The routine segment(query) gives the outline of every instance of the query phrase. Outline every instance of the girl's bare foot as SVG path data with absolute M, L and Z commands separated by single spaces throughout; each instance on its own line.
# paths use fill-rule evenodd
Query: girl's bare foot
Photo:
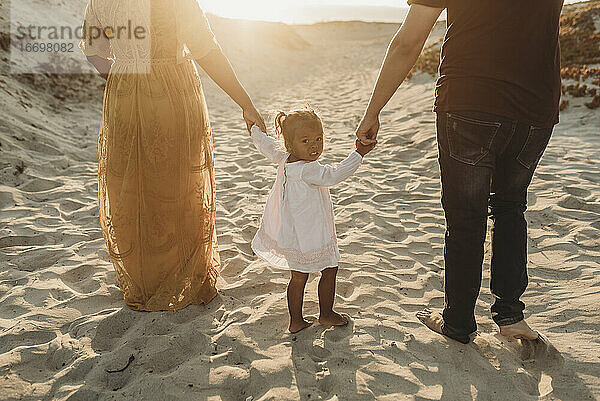
M 535 340 L 539 337 L 539 333 L 531 329 L 525 321 L 522 320 L 514 324 L 501 326 L 500 327 L 500 334 L 507 337 L 517 339 Z
M 296 333 L 312 325 L 312 322 L 303 319 L 299 321 L 290 322 L 289 329 L 290 333 Z
M 326 326 L 342 326 L 347 324 L 348 320 L 337 312 L 332 311 L 326 315 L 320 315 L 319 319 L 318 320 L 319 324 Z

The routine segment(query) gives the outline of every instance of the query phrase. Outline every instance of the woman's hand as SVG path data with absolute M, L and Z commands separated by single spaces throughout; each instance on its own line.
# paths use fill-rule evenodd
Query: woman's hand
M 380 127 L 379 118 L 379 114 L 365 114 L 356 132 L 357 139 L 364 145 L 370 145 L 376 143 L 376 137 Z
M 100 57 L 95 55 L 93 56 L 86 56 L 87 60 L 93 65 L 103 79 L 108 80 L 108 77 L 113 64 L 113 60 Z
M 243 110 L 243 117 L 246 123 L 248 131 L 250 135 L 252 125 L 256 125 L 260 128 L 262 132 L 267 133 L 266 126 L 264 120 L 260 114 L 253 105 L 244 109 Z

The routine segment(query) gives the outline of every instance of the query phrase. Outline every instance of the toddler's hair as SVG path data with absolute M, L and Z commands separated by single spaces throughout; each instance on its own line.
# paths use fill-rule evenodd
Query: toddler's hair
M 317 124 L 322 125 L 321 119 L 311 107 L 307 106 L 299 109 L 295 109 L 287 113 L 279 111 L 275 118 L 274 122 L 276 135 L 280 138 L 283 138 L 284 145 L 287 151 L 291 153 L 291 148 L 290 144 L 293 139 L 295 134 L 303 129 L 309 124 Z

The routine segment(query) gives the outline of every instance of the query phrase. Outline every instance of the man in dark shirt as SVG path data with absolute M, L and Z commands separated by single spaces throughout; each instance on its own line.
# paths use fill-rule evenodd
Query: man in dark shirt
M 438 149 L 442 186 L 442 200 L 446 221 L 444 256 L 445 262 L 445 304 L 442 314 L 426 309 L 416 315 L 431 330 L 467 344 L 476 330 L 474 309 L 481 285 L 481 274 L 488 213 L 493 221 L 492 237 L 491 290 L 496 302 L 491 306 L 492 317 L 504 336 L 532 340 L 539 336 L 524 321 L 523 311 L 525 306 L 520 299 L 527 286 L 527 230 L 524 216 L 528 188 L 535 169 L 548 143 L 554 126 L 558 121 L 558 108 L 560 93 L 559 19 L 563 0 L 529 0 L 525 2 L 481 0 L 476 3 L 462 0 L 408 0 L 411 7 L 404 23 L 391 42 L 366 111 L 357 131 L 357 136 L 365 145 L 374 142 L 379 128 L 379 114 L 414 65 L 433 26 L 443 10 L 447 9 L 447 29 L 441 52 L 440 76 L 437 82 L 435 105 Z

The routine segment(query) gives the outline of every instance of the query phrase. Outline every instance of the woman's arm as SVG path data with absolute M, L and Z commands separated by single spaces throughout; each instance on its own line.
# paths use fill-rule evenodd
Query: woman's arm
M 420 5 L 412 5 L 404 22 L 392 40 L 389 46 L 366 111 L 357 131 L 356 135 L 363 144 L 370 144 L 375 141 L 379 127 L 379 115 L 381 111 L 404 80 L 416 62 L 431 31 L 443 8 L 436 8 Z
M 225 92 L 230 96 L 232 100 L 242 108 L 244 120 L 246 121 L 248 132 L 250 133 L 252 125 L 257 125 L 263 132 L 267 132 L 265 122 L 256 109 L 252 101 L 244 88 L 238 79 L 229 61 L 220 49 L 215 49 L 200 59 L 196 59 L 197 62 L 215 83 Z
M 251 137 L 255 146 L 259 151 L 264 156 L 269 160 L 274 163 L 280 163 L 287 154 L 287 153 L 279 149 L 278 142 L 275 138 L 268 136 L 257 127 L 259 126 L 253 126 L 251 129 Z
M 101 32 L 104 32 L 102 24 L 99 20 L 91 0 L 87 4 L 85 11 L 84 19 L 82 25 L 82 35 L 78 46 L 86 57 L 88 61 L 92 64 L 101 76 L 107 81 L 109 72 L 113 63 L 113 53 L 109 38 Z
M 95 56 L 86 56 L 87 60 L 91 63 L 102 77 L 106 80 L 108 79 L 108 75 L 114 60 L 93 55 Z

